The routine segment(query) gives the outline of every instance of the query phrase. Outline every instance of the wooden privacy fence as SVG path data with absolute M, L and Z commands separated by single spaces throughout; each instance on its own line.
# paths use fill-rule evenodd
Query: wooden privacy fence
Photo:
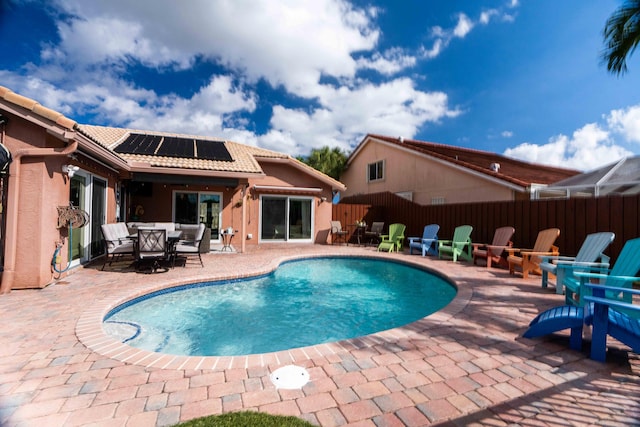
M 345 225 L 353 224 L 361 218 L 369 225 L 374 221 L 385 221 L 385 232 L 390 223 L 402 223 L 408 226 L 404 236 L 420 236 L 425 225 L 435 223 L 440 225 L 439 238 L 450 239 L 456 226 L 466 224 L 473 226 L 472 241 L 477 242 L 491 242 L 496 228 L 508 225 L 515 227 L 514 247 L 531 248 L 540 230 L 548 228 L 558 228 L 562 231 L 556 242 L 562 255 L 576 255 L 587 234 L 604 231 L 615 232 L 615 240 L 605 253 L 615 260 L 625 242 L 630 239 L 640 237 L 640 195 L 544 200 L 529 200 L 424 206 L 416 204 L 390 193 L 375 194 L 346 197 L 338 204 L 333 206 L 333 218 Z

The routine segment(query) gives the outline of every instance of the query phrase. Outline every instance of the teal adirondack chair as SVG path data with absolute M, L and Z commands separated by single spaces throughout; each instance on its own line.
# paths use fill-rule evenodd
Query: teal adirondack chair
M 472 261 L 472 242 L 470 237 L 473 227 L 469 225 L 463 225 L 455 228 L 452 240 L 439 240 L 438 253 L 439 251 L 439 258 L 442 258 L 443 254 L 452 256 L 454 263 L 460 257 L 468 261 Z
M 640 238 L 635 238 L 627 241 L 624 246 L 617 259 L 614 266 L 607 273 L 583 272 L 574 272 L 572 277 L 565 277 L 563 283 L 565 287 L 565 300 L 567 305 L 582 307 L 584 304 L 584 297 L 592 294 L 585 284 L 597 280 L 599 284 L 606 287 L 627 288 L 631 288 L 634 282 L 640 282 L 640 277 L 635 277 L 640 270 Z M 624 301 L 622 302 L 631 303 L 631 294 L 627 293 L 622 294 L 616 291 L 605 290 L 606 298 Z
M 385 250 L 389 252 L 401 250 L 403 246 L 404 234 L 406 227 L 404 224 L 394 223 L 389 226 L 389 235 L 380 235 L 381 241 L 378 247 L 377 251 Z
M 587 235 L 580 249 L 575 257 L 559 256 L 545 256 L 539 265 L 542 275 L 542 288 L 548 287 L 548 278 L 549 274 L 556 275 L 556 294 L 563 294 L 563 285 L 565 278 L 571 279 L 574 271 L 593 271 L 596 269 L 608 269 L 609 265 L 609 257 L 602 253 L 611 243 L 615 239 L 615 234 L 611 232 L 600 232 Z M 578 281 L 574 277 L 573 281 Z

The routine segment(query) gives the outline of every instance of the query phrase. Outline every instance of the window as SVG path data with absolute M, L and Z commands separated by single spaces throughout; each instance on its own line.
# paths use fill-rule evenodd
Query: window
M 368 164 L 368 180 L 369 182 L 373 181 L 384 180 L 384 162 L 385 161 L 381 160 L 376 162 Z

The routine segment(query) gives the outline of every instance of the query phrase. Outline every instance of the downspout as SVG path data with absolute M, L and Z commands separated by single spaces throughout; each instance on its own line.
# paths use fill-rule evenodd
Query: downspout
M 240 232 L 241 244 L 241 253 L 245 253 L 246 241 L 246 226 L 247 228 L 246 219 L 246 192 L 249 185 L 243 185 L 241 192 L 242 201 L 241 208 L 241 228 Z
M 60 148 L 30 148 L 18 150 L 13 154 L 13 161 L 10 166 L 10 171 L 7 190 L 9 195 L 14 195 L 11 201 L 6 208 L 6 218 L 5 253 L 5 264 L 0 285 L 0 295 L 11 291 L 15 278 L 16 254 L 18 219 L 18 214 L 21 160 L 24 157 L 37 157 L 66 156 L 77 150 L 78 146 L 77 140 L 72 139 L 69 145 L 60 150 Z

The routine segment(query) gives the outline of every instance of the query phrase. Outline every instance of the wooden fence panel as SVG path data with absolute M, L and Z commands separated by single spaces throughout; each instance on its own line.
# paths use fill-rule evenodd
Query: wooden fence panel
M 523 200 L 500 202 L 421 206 L 390 193 L 376 193 L 345 198 L 333 208 L 333 218 L 341 220 L 344 225 L 354 224 L 356 220 L 363 218 L 369 225 L 374 221 L 385 221 L 385 232 L 391 223 L 399 222 L 407 226 L 406 236 L 421 236 L 424 225 L 435 223 L 440 225 L 440 239 L 451 239 L 455 227 L 466 223 L 475 227 L 471 238 L 477 242 L 491 242 L 495 228 L 507 225 L 515 226 L 514 243 L 516 247 L 531 248 L 540 230 L 553 227 L 560 228 L 561 234 L 557 242 L 563 255 L 575 255 L 580 248 L 587 234 L 602 231 L 613 231 L 617 237 L 606 253 L 615 260 L 625 242 L 630 239 L 640 237 L 640 224 L 638 216 L 640 212 L 640 195 L 571 199 L 539 200 Z

